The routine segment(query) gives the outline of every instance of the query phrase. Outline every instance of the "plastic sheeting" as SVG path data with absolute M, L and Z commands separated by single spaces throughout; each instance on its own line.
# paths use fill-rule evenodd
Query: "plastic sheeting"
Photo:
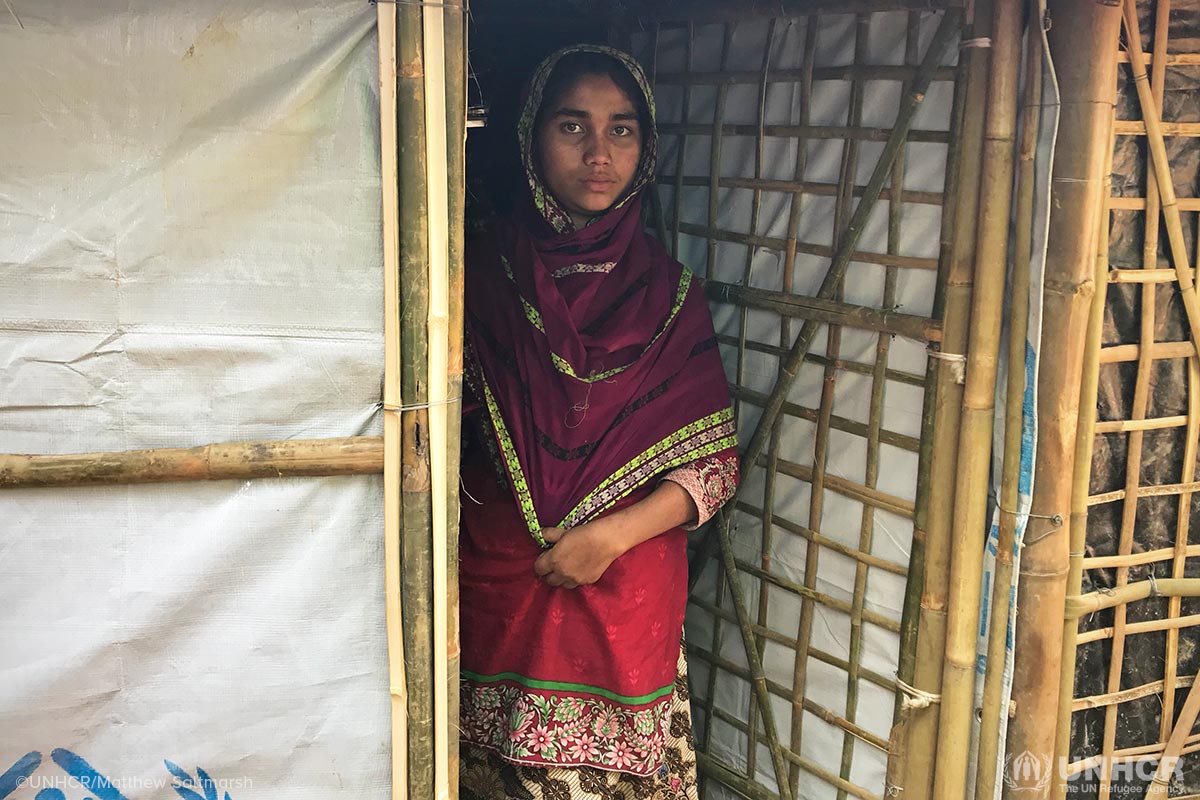
M 195 445 L 207 442 L 377 433 L 382 331 L 377 75 L 373 9 L 360 0 L 219 2 L 215 0 L 12 0 L 0 13 L 0 380 L 0 452 L 70 452 Z M 339 478 L 5 491 L 0 500 L 0 798 L 168 798 L 185 778 L 204 796 L 202 768 L 223 798 L 390 797 L 390 729 L 383 617 L 381 483 L 376 477 Z
M 766 625 L 776 636 L 765 640 L 761 657 L 768 682 L 794 690 L 796 654 L 785 642 L 796 639 L 802 598 L 784 587 L 805 582 L 806 539 L 773 525 L 769 551 L 764 555 L 761 519 L 739 512 L 734 514 L 734 548 L 740 561 L 769 565 L 773 581 L 742 572 L 750 616 L 758 621 L 760 598 L 767 596 Z M 749 769 L 750 737 L 727 719 L 755 722 L 759 729 L 752 777 L 768 791 L 776 791 L 776 781 L 750 684 L 728 668 L 715 671 L 700 657 L 689 661 L 699 737 L 713 757 L 744 775 Z M 849 672 L 810 655 L 803 698 L 885 741 L 890 737 L 895 695 L 859 674 L 857 710 L 847 711 Z M 706 237 L 681 234 L 679 260 L 710 279 L 741 285 L 750 255 L 749 286 L 778 291 L 784 287 L 785 253 L 780 249 L 718 241 L 710 264 Z M 900 658 L 898 629 L 906 580 L 892 571 L 870 570 L 863 607 L 891 624 L 863 624 L 859 662 L 864 672 L 893 678 Z M 811 484 L 781 473 L 775 477 L 773 514 L 796 525 L 817 528 L 834 542 L 858 548 L 864 503 L 826 487 L 820 520 L 809 521 Z M 847 80 L 815 80 L 809 107 L 803 109 L 799 81 L 768 81 L 763 109 L 765 125 L 797 125 L 806 113 L 809 125 L 847 126 L 851 82 Z M 754 190 L 722 187 L 718 191 L 715 225 L 720 231 L 785 238 L 792 193 L 770 189 L 761 192 L 757 226 L 752 230 Z M 938 259 L 941 206 L 904 203 L 900 236 L 893 252 L 914 258 Z M 924 398 L 920 385 L 888 378 L 884 387 L 882 430 L 911 440 L 919 437 Z M 854 63 L 856 17 L 850 13 L 807 17 L 817 23 L 815 63 L 818 68 Z M 689 608 L 687 637 L 743 671 L 747 656 L 737 627 L 725 621 L 714 638 L 715 616 L 696 603 Z M 797 756 L 838 775 L 846 739 L 844 731 L 807 709 Z M 945 179 L 946 144 L 916 140 L 905 145 L 905 190 L 941 193 Z M 880 446 L 877 490 L 902 501 L 916 501 L 917 452 L 885 443 Z M 867 34 L 867 64 L 904 64 L 907 12 L 872 13 Z M 886 510 L 872 508 L 874 531 L 870 555 L 907 567 L 913 521 Z M 851 659 L 851 615 L 823 603 L 816 605 L 809 646 L 838 659 Z M 760 349 L 747 349 L 739 371 L 736 347 L 721 345 L 728 374 L 745 388 L 769 394 L 778 376 L 779 358 Z M 827 474 L 865 484 L 867 439 L 836 425 L 830 433 Z M 739 21 L 730 40 L 726 70 L 761 71 L 770 21 L 759 18 Z M 852 603 L 858 562 L 830 548 L 821 547 L 816 590 L 837 602 Z M 832 413 L 853 423 L 869 422 L 872 375 L 839 370 Z M 933 269 L 898 269 L 895 307 L 908 314 L 931 316 L 937 276 Z M 800 241 L 820 245 L 833 244 L 835 197 L 805 192 L 797 233 Z M 902 100 L 899 80 L 865 80 L 862 126 L 889 128 Z M 769 71 L 798 70 L 803 61 L 806 19 L 776 19 Z M 682 224 L 709 226 L 709 186 L 685 182 L 678 198 L 669 178 L 660 187 L 668 220 L 678 203 Z M 851 782 L 879 796 L 885 791 L 886 753 L 864 740 L 851 739 Z M 806 143 L 804 181 L 837 185 L 845 141 L 811 138 Z M 850 262 L 845 283 L 845 301 L 882 309 L 885 270 L 877 264 Z M 815 425 L 802 417 L 783 416 L 777 455 L 803 468 L 812 466 Z M 755 177 L 756 137 L 726 133 L 721 142 L 719 169 L 721 177 Z M 794 181 L 798 146 L 794 137 L 766 135 L 759 178 Z M 949 126 L 953 83 L 935 81 L 916 115 L 914 129 L 945 132 Z M 721 24 L 696 25 L 690 50 L 693 72 L 719 71 L 724 34 Z M 757 126 L 759 109 L 758 81 L 728 86 L 723 117 L 728 125 Z M 656 71 L 673 74 L 687 69 L 687 28 L 663 27 L 657 34 Z M 924 343 L 894 337 L 889 344 L 888 370 L 923 377 L 927 360 Z M 879 333 L 843 327 L 837 359 L 873 365 Z M 787 400 L 808 410 L 820 407 L 823 366 L 805 362 Z M 815 295 L 831 259 L 801 253 L 796 258 L 792 290 L 800 295 Z M 688 133 L 682 175 L 709 176 L 712 156 L 710 135 Z M 772 346 L 779 344 L 780 317 L 772 312 L 749 310 L 745 315 L 747 341 Z M 888 202 L 881 200 L 870 216 L 858 251 L 888 253 Z M 688 89 L 686 122 L 712 124 L 719 90 L 714 84 Z M 655 89 L 660 124 L 684 122 L 684 87 L 664 83 Z M 710 564 L 694 594 L 732 614 L 732 602 Z M 741 333 L 742 311 L 719 303 L 712 308 L 717 332 L 736 338 Z M 836 786 L 802 769 L 799 799 L 837 798 Z M 885 143 L 862 141 L 855 184 L 865 186 Z M 772 693 L 774 715 L 784 745 L 792 744 L 793 703 Z M 758 468 L 745 475 L 747 503 L 762 505 L 766 471 Z M 743 445 L 748 442 L 762 409 L 740 402 L 739 427 Z M 673 176 L 680 137 L 664 134 L 659 164 Z M 941 17 L 933 13 L 921 15 L 919 52 L 923 54 Z M 827 354 L 827 325 L 819 328 L 810 353 Z M 706 797 L 735 797 L 734 793 L 709 781 Z M 710 684 L 716 713 L 710 719 L 704 712 Z M 635 38 L 635 53 L 652 39 L 646 34 Z

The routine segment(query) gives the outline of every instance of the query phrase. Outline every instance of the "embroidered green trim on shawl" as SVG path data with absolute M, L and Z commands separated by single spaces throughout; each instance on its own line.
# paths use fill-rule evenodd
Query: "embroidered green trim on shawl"
M 736 429 L 733 420 L 732 409 L 726 408 L 690 424 L 652 446 L 619 469 L 587 495 L 568 514 L 558 527 L 569 528 L 582 523 L 587 518 L 608 508 L 645 481 L 662 471 L 686 464 L 737 445 Z
M 541 526 L 536 513 L 530 491 L 510 436 L 505 426 L 498 406 L 485 378 L 481 375 L 481 383 L 486 403 L 503 457 L 505 461 L 524 518 L 532 536 L 539 545 L 545 549 L 548 545 L 541 533 Z

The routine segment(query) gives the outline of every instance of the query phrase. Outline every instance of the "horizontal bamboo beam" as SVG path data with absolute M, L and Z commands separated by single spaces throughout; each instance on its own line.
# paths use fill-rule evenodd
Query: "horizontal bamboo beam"
M 1104 707 L 1109 705 L 1129 702 L 1145 697 L 1157 695 L 1163 692 L 1165 685 L 1163 679 L 1139 686 L 1107 694 L 1087 696 L 1074 699 L 1072 711 L 1086 710 Z M 1184 676 L 1175 680 L 1174 685 L 1176 689 L 1185 688 L 1193 684 L 1195 676 Z
M 825 487 L 830 490 L 866 505 L 886 511 L 911 521 L 915 515 L 915 504 L 911 501 L 857 483 L 839 476 L 826 473 L 822 478 Z M 777 458 L 776 463 L 778 472 L 811 483 L 814 479 L 814 472 L 812 467 Z M 765 457 L 761 457 L 757 464 L 765 466 Z
M 898 369 L 888 368 L 885 374 L 887 380 L 921 388 L 924 384 L 924 377 Z M 746 349 L 782 358 L 788 354 L 788 349 L 777 344 L 771 344 L 747 339 L 745 343 Z M 845 359 L 836 359 L 836 369 L 869 376 L 873 370 L 871 365 Z M 813 353 L 808 353 L 803 361 L 824 367 L 831 363 L 831 358 Z M 741 344 L 739 337 L 725 334 L 718 334 L 717 339 L 720 344 L 736 347 Z
M 760 508 L 748 502 L 738 502 L 737 509 L 755 517 L 763 519 L 765 523 L 777 526 L 783 530 L 851 559 L 864 564 L 901 577 L 907 577 L 908 567 L 851 547 L 800 524 L 775 514 L 767 514 Z
M 1165 742 L 1159 742 L 1154 744 L 1137 746 L 1114 750 L 1109 759 L 1110 763 L 1116 763 L 1143 760 L 1148 756 L 1155 760 L 1165 747 Z M 1101 765 L 1104 761 L 1104 754 L 1098 754 L 1068 764 L 1066 772 L 1068 776 L 1073 776 L 1085 770 L 1092 769 Z M 1188 737 L 1188 746 L 1183 750 L 1184 754 L 1200 750 L 1200 732 Z M 1195 800 L 1196 795 L 1177 796 L 1171 800 Z
M 1142 197 L 1113 197 L 1110 201 L 1110 209 L 1114 211 L 1143 211 L 1146 207 L 1146 199 Z M 1180 211 L 1200 211 L 1200 198 L 1177 198 L 1177 205 Z
M 881 751 L 887 751 L 887 741 L 806 697 L 801 701 L 804 711 L 813 715 L 830 725 L 844 731 Z M 698 646 L 689 646 L 689 651 L 711 665 L 748 682 L 750 678 L 749 669 Z M 790 688 L 768 678 L 767 683 L 770 693 L 790 703 L 795 699 Z
M 834 258 L 833 247 L 802 242 L 790 243 L 782 238 L 715 229 L 691 223 L 680 223 L 679 228 L 680 232 L 697 237 L 756 247 L 761 247 L 783 253 L 791 252 L 825 258 Z M 855 250 L 849 254 L 848 262 L 859 262 L 899 268 L 933 270 L 938 268 L 937 259 L 895 255 Z
M 832 182 L 801 181 L 752 177 L 740 177 L 722 176 L 717 179 L 718 188 L 726 188 L 781 192 L 791 194 L 799 193 L 813 196 L 838 197 L 844 188 Z M 941 206 L 945 200 L 942 192 L 904 190 L 898 193 L 904 203 Z M 657 179 L 658 184 L 666 186 L 680 185 L 709 188 L 713 181 L 707 176 L 677 176 L 673 174 L 662 174 Z M 865 187 L 855 185 L 852 190 L 852 197 L 860 197 L 867 191 Z M 880 199 L 891 201 L 893 194 L 889 187 L 880 192 Z
M 880 442 L 911 452 L 918 452 L 920 443 L 915 437 L 884 430 L 880 434 Z M 831 428 L 865 438 L 867 434 L 867 424 L 836 415 L 831 415 Z M 769 400 L 767 395 L 730 383 L 729 389 L 734 398 L 763 408 Z M 817 422 L 818 411 L 785 401 L 781 407 L 781 413 L 811 422 Z M 840 361 L 835 361 L 835 368 L 840 367 Z
M 1190 615 L 1183 617 L 1173 617 L 1154 619 L 1133 623 L 1126 623 L 1124 630 L 1126 636 L 1136 634 L 1149 633 L 1184 629 L 1200 625 L 1200 615 Z M 1113 637 L 1115 633 L 1114 626 L 1110 626 L 1090 630 L 1080 634 L 1077 638 L 1077 643 L 1081 645 L 1094 641 L 1100 641 Z
M 1082 559 L 1083 569 L 1107 569 L 1119 566 L 1139 566 L 1171 559 L 1176 555 L 1175 547 L 1163 548 L 1124 555 L 1117 555 L 1086 557 Z M 1183 552 L 1184 557 L 1193 557 L 1200 556 L 1200 543 L 1186 546 Z
M 1113 588 L 1100 590 L 1066 598 L 1065 619 L 1077 618 L 1106 609 L 1146 599 L 1153 596 L 1172 597 L 1200 597 L 1200 578 L 1166 578 L 1153 581 L 1142 581 Z
M 796 753 L 789 748 L 783 748 L 784 758 L 804 770 L 814 777 L 844 791 L 859 800 L 883 800 L 883 798 L 845 779 Z M 715 706 L 711 712 L 714 718 L 718 719 L 744 734 L 748 734 L 749 728 L 746 721 Z M 776 800 L 776 795 L 767 792 L 766 796 Z M 705 754 L 697 752 L 698 757 Z M 746 793 L 747 797 L 753 796 Z
M 860 126 L 763 125 L 725 123 L 720 126 L 720 133 L 724 136 L 747 136 L 756 137 L 760 135 L 771 137 L 869 141 L 886 143 L 892 135 L 892 129 Z M 671 135 L 685 134 L 711 136 L 716 132 L 711 123 L 662 123 L 656 127 L 660 134 Z M 907 134 L 909 142 L 948 144 L 949 134 L 945 131 L 914 129 Z
M 1189 418 L 1185 415 L 1167 417 L 1130 420 L 1123 420 L 1101 421 L 1096 422 L 1094 432 L 1100 434 L 1124 433 L 1134 431 L 1159 430 L 1186 426 Z
M 941 338 L 941 325 L 939 321 L 920 316 L 876 309 L 835 300 L 741 286 L 712 280 L 706 282 L 706 291 L 710 299 L 779 313 L 785 316 L 807 319 L 901 336 L 923 342 L 938 342 Z
M 793 651 L 798 647 L 798 640 L 765 626 L 752 622 L 751 629 L 765 640 L 779 644 Z M 717 606 L 697 595 L 689 598 L 689 602 L 726 622 L 737 625 L 736 614 L 730 609 Z M 860 678 L 891 693 L 900 691 L 895 680 L 878 672 L 860 666 Z M 828 665 L 841 672 L 847 672 L 849 668 L 848 660 L 833 655 L 810 645 L 807 652 L 812 659 Z M 708 652 L 690 642 L 687 646 L 689 651 Z
M 1171 137 L 1195 137 L 1200 136 L 1200 123 L 1190 122 L 1160 122 L 1161 135 Z M 1147 127 L 1144 121 L 1132 120 L 1116 120 L 1114 124 L 1114 134 L 1119 135 L 1126 135 L 1143 136 L 1147 135 Z
M 1139 498 L 1163 496 L 1172 496 L 1200 491 L 1200 480 L 1186 483 L 1139 487 L 1136 494 Z M 1092 506 L 1122 500 L 1126 497 L 1126 489 L 1121 489 L 1088 497 L 1088 505 Z
M 1109 283 L 1126 283 L 1145 284 L 1174 282 L 1177 278 L 1175 270 L 1169 269 L 1113 269 L 1108 274 Z M 1194 270 L 1188 271 L 1194 278 Z
M 1173 53 L 1165 55 L 1165 63 L 1168 65 L 1200 65 L 1200 53 Z M 1129 53 L 1123 50 L 1118 53 L 1118 63 L 1128 63 L 1130 59 Z M 1152 53 L 1143 53 L 1143 57 L 1146 63 L 1153 63 L 1153 57 Z
M 1196 354 L 1196 349 L 1193 343 L 1189 341 L 1177 342 L 1155 342 L 1151 344 L 1150 359 L 1155 360 L 1178 358 L 1187 358 Z M 1138 360 L 1142 344 L 1135 343 L 1101 348 L 1099 360 L 1101 364 L 1107 364 L 1134 361 Z
M 382 473 L 384 452 L 382 436 L 345 438 L 277 440 L 219 443 L 189 448 L 171 448 L 55 455 L 0 454 L 0 488 L 40 487 L 105 484 L 129 484 L 213 480 L 370 474 Z

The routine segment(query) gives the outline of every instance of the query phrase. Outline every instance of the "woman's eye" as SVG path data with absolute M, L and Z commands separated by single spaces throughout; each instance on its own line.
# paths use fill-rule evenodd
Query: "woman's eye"
M 633 134 L 633 130 L 628 126 L 616 126 L 613 130 L 614 134 L 621 137 L 629 136 Z
M 576 122 L 569 121 L 562 123 L 561 130 L 566 133 L 572 134 L 581 132 L 582 128 L 580 124 Z

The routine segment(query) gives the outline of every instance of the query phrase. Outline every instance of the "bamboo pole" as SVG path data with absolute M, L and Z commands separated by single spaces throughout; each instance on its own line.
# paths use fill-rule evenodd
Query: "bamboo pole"
M 999 784 L 998 761 L 1002 753 L 1002 719 L 1009 709 L 1004 694 L 1013 576 L 1023 444 L 1026 382 L 1026 360 L 1036 181 L 1035 160 L 1041 116 L 1042 82 L 1042 26 L 1027 25 L 1025 38 L 1024 107 L 1018 156 L 1018 179 L 1011 279 L 1008 292 L 1010 299 L 1005 421 L 998 530 L 992 588 L 986 670 L 983 689 L 975 793 L 976 800 L 992 800 Z
M 435 757 L 433 655 L 433 578 L 431 473 L 429 431 L 429 361 L 429 296 L 430 217 L 427 169 L 425 71 L 422 6 L 397 4 L 397 121 L 399 156 L 400 266 L 399 288 L 401 387 L 406 407 L 401 410 L 401 458 L 402 592 L 405 657 L 408 694 L 408 793 L 412 799 L 433 797 L 435 782 Z
M 1060 622 L 1067 584 L 1075 452 L 1086 333 L 1092 301 L 1098 227 L 1104 200 L 1103 173 L 1111 147 L 1109 124 L 1113 102 L 1119 10 L 1084 0 L 1051 0 L 1047 10 L 1053 23 L 1047 35 L 1062 99 L 1051 192 L 1051 236 L 1048 241 L 1038 406 L 1039 438 L 1035 464 L 1036 482 L 1021 564 L 1012 697 L 1018 711 L 1010 726 L 1007 748 L 1010 753 L 1030 752 L 1037 759 L 1053 758 L 1062 673 L 1063 626 Z M 1046 796 L 1051 788 L 1020 794 L 1021 798 Z M 1018 797 L 1006 786 L 1005 797 Z
M 966 795 L 969 748 L 974 697 L 976 630 L 979 614 L 982 572 L 981 545 L 986 529 L 986 505 L 994 411 L 996 374 L 1011 204 L 1020 40 L 1021 6 L 1015 2 L 996 2 L 994 9 L 980 196 L 974 294 L 971 313 L 970 341 L 963 398 L 953 518 L 954 541 L 951 550 L 945 653 L 939 712 L 939 731 L 933 795 L 937 800 L 960 800 Z
M 448 208 L 448 359 L 446 397 L 452 401 L 462 396 L 463 374 L 463 349 L 466 177 L 466 125 L 468 60 L 466 11 L 463 0 L 446 0 L 446 120 L 448 153 L 447 180 L 449 189 Z M 458 731 L 460 656 L 459 633 L 459 561 L 458 556 L 461 405 L 453 402 L 447 407 L 448 419 L 445 459 L 445 502 L 448 509 L 446 583 L 447 630 L 444 646 L 448 654 L 446 680 L 448 720 L 452 732 Z M 453 732 L 449 737 L 446 754 L 451 798 L 458 797 L 459 761 L 458 736 Z
M 377 7 L 379 51 L 381 146 L 382 219 L 384 270 L 385 329 L 384 378 L 382 396 L 385 407 L 398 408 L 402 405 L 400 358 L 399 265 L 399 202 L 397 41 L 396 5 L 380 3 Z M 401 579 L 401 513 L 400 467 L 402 443 L 401 419 L 398 413 L 385 411 L 383 445 L 385 597 L 391 719 L 391 779 L 393 800 L 405 800 L 408 795 L 408 698 L 405 660 Z
M 449 800 L 457 776 L 451 776 L 451 722 L 451 710 L 449 661 L 455 645 L 450 639 L 449 608 L 449 553 L 458 537 L 451 537 L 450 510 L 457 509 L 457 469 L 451 474 L 447 462 L 451 445 L 449 429 L 451 410 L 458 413 L 457 396 L 451 396 L 450 311 L 450 122 L 447 105 L 447 88 L 463 79 L 461 62 L 453 65 L 455 76 L 447 76 L 445 5 L 421 6 L 424 72 L 425 152 L 428 225 L 428 314 L 427 318 L 428 430 L 431 505 L 432 635 L 432 669 L 433 797 L 437 800 Z M 456 164 L 465 141 L 454 142 Z M 460 94 L 462 106 L 454 111 L 465 119 L 465 98 Z
M 351 437 L 346 438 L 303 440 L 275 440 L 208 444 L 196 447 L 53 455 L 0 454 L 0 489 L 108 484 L 132 484 L 208 480 L 238 480 L 281 477 L 350 475 L 380 473 L 384 457 L 384 441 L 379 437 Z
M 1067 595 L 1074 596 L 1081 592 L 1084 565 L 1088 512 L 1088 499 L 1092 466 L 1100 360 L 1107 289 L 1109 237 L 1108 199 L 1111 195 L 1112 125 L 1114 115 L 1111 110 L 1108 115 L 1109 134 L 1102 185 L 1102 211 L 1097 229 L 1097 244 L 1093 271 L 1096 288 L 1089 314 L 1080 386 L 1078 425 L 1076 434 L 1071 495 L 1070 536 L 1068 562 Z M 1066 619 L 1063 624 L 1062 661 L 1053 764 L 1064 764 L 1069 756 L 1071 716 L 1074 706 L 1074 679 L 1078 640 L 1078 619 Z M 1052 788 L 1051 797 L 1061 800 L 1065 791 L 1065 784 L 1056 781 Z
M 852 724 L 858 719 L 859 681 L 868 570 L 865 562 L 859 561 L 855 565 L 855 573 L 850 614 L 850 634 L 846 688 L 845 716 Z M 879 447 L 884 389 L 883 375 L 891 342 L 890 336 L 878 336 L 871 386 L 864 484 L 873 491 L 878 479 Z M 844 219 L 852 202 L 852 188 L 856 182 L 860 145 L 858 141 L 850 140 L 843 144 L 842 174 L 839 183 L 841 190 L 837 220 Z M 864 63 L 868 58 L 870 14 L 858 14 L 856 21 L 854 63 Z M 874 509 L 864 505 L 860 517 L 858 547 L 859 552 L 870 552 L 874 535 Z M 864 87 L 862 80 L 854 80 L 851 85 L 848 119 L 849 125 L 858 126 L 862 121 Z M 850 781 L 856 742 L 848 730 L 843 736 L 839 775 L 845 781 Z M 903 180 L 904 149 L 900 148 L 893 160 L 889 177 L 895 193 L 902 194 Z M 895 271 L 887 269 L 881 305 L 886 309 L 895 303 Z M 889 218 L 887 247 L 893 250 L 898 238 L 898 218 L 894 213 L 900 202 L 889 203 Z M 839 788 L 837 800 L 846 800 L 848 791 Z M 834 296 L 843 299 L 841 290 Z
M 915 527 L 912 563 L 921 565 L 916 651 L 912 670 L 912 686 L 935 698 L 941 689 L 948 595 L 954 481 L 963 392 L 958 364 L 944 358 L 930 358 L 927 371 L 932 389 L 932 418 L 929 448 L 929 476 L 925 508 L 923 547 L 919 549 L 921 525 Z M 964 49 L 959 64 L 958 97 L 957 143 L 947 156 L 955 175 L 943 219 L 941 257 L 945 276 L 942 354 L 960 358 L 966 352 L 973 283 L 983 130 L 989 50 L 973 47 Z M 926 800 L 932 791 L 939 716 L 937 704 L 910 705 L 903 786 L 906 798 Z M 974 15 L 962 38 L 975 41 L 991 36 L 991 0 L 981 0 L 974 8 Z
M 1165 578 L 1152 581 L 1142 581 L 1115 588 L 1109 588 L 1080 595 L 1067 597 L 1064 605 L 1066 618 L 1076 619 L 1103 610 L 1153 597 L 1200 597 L 1200 578 Z

